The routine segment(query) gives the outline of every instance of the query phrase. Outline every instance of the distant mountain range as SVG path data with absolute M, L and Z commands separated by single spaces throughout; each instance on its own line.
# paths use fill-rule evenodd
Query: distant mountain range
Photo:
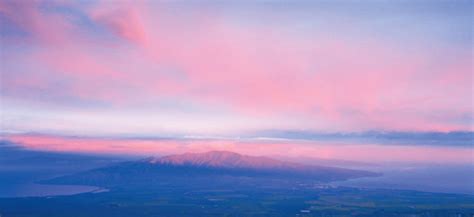
M 380 174 L 367 171 L 347 169 L 335 167 L 319 166 L 313 166 L 281 161 L 265 157 L 248 156 L 226 151 L 213 151 L 204 153 L 189 153 L 159 157 L 154 157 L 148 158 L 138 161 L 120 163 L 113 166 L 96 169 L 57 178 L 45 181 L 42 183 L 91 185 L 100 186 L 113 186 L 170 182 L 170 180 L 194 180 L 212 177 L 237 177 L 292 180 L 304 180 L 318 182 L 325 182 L 372 176 L 376 176 Z

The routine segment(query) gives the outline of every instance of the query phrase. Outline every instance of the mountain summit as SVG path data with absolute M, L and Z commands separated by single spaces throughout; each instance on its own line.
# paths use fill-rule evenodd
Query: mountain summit
M 199 153 L 188 153 L 176 155 L 172 155 L 166 156 L 159 158 L 154 157 L 146 159 L 145 161 L 154 164 L 167 164 L 171 165 L 192 166 L 205 166 L 210 167 L 233 168 L 275 169 L 290 168 L 296 168 L 297 164 L 285 162 L 280 161 L 266 157 L 258 157 L 243 155 L 237 153 L 226 151 L 209 151 L 211 152 Z

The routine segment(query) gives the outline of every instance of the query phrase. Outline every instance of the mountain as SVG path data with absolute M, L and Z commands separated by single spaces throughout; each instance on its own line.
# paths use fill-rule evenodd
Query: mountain
M 236 153 L 224 151 L 213 151 L 204 153 L 189 153 L 159 157 L 152 157 L 137 161 L 121 163 L 113 166 L 101 168 L 56 178 L 51 180 L 44 181 L 43 183 L 92 185 L 109 187 L 112 186 L 135 185 L 157 185 L 161 183 L 187 183 L 191 180 L 196 183 L 199 180 L 205 183 L 213 182 L 224 177 L 227 181 L 231 178 L 238 178 L 292 180 L 303 180 L 317 182 L 325 182 L 371 176 L 377 176 L 378 174 L 367 171 L 321 166 L 313 166 L 281 161 L 265 157 L 258 157 L 243 155 Z

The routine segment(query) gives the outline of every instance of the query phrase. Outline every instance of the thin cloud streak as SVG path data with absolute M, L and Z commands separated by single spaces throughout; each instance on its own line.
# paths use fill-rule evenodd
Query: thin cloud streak
M 148 156 L 155 156 L 189 152 L 204 152 L 212 150 L 223 150 L 258 156 L 262 155 L 273 156 L 281 156 L 283 152 L 286 157 L 333 159 L 340 159 L 367 162 L 408 162 L 431 163 L 472 163 L 473 150 L 469 147 L 425 146 L 395 145 L 360 144 L 352 144 L 332 142 L 270 141 L 246 140 L 192 139 L 126 139 L 65 137 L 41 135 L 11 135 L 4 138 L 9 141 L 27 149 L 60 152 L 70 152 Z

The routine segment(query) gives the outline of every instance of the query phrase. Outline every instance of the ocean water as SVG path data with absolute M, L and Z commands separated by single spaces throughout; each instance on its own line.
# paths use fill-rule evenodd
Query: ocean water
M 25 197 L 44 197 L 49 196 L 72 195 L 81 193 L 92 192 L 100 192 L 105 190 L 98 187 L 92 186 L 68 185 L 49 185 L 30 183 L 0 183 L 0 198 Z
M 377 171 L 383 173 L 383 175 L 379 177 L 362 178 L 339 182 L 334 183 L 341 186 L 359 187 L 362 188 L 375 188 L 394 189 L 413 190 L 430 192 L 449 193 L 474 194 L 474 165 L 469 165 L 393 165 L 387 166 L 387 165 L 374 169 Z

